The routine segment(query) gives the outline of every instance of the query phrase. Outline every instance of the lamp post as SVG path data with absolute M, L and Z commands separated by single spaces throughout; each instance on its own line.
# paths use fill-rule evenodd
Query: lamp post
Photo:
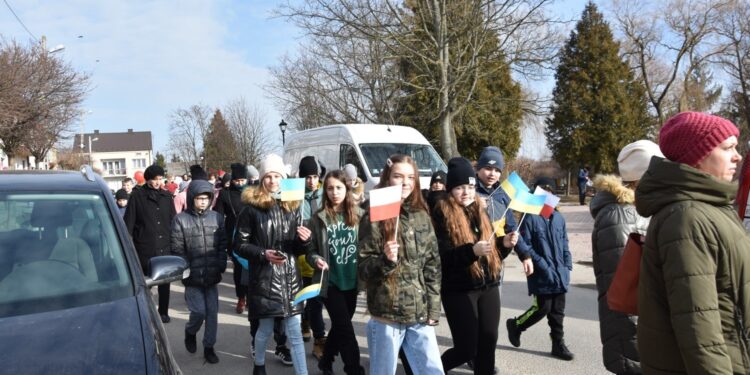
M 282 135 L 282 145 L 285 145 L 285 132 L 288 124 L 282 119 L 280 123 L 279 122 L 279 127 L 281 131 Z
M 88 156 L 89 160 L 88 161 L 90 166 L 92 162 L 92 142 L 97 141 L 98 141 L 98 137 L 94 137 L 93 140 L 91 135 L 89 135 L 88 138 Z

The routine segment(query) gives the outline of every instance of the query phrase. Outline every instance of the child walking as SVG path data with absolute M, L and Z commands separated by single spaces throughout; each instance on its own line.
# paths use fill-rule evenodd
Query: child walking
M 171 252 L 186 259 L 190 268 L 190 276 L 182 281 L 185 286 L 185 297 L 190 316 L 185 328 L 185 345 L 188 352 L 195 353 L 197 348 L 196 335 L 205 320 L 206 325 L 203 338 L 204 356 L 207 362 L 213 364 L 218 363 L 219 359 L 214 350 L 218 324 L 218 290 L 217 285 L 221 280 L 227 264 L 226 246 L 227 242 L 222 214 L 209 210 L 213 197 L 213 187 L 208 181 L 196 180 L 191 183 L 188 189 L 187 210 L 177 215 L 172 222 L 171 237 Z
M 568 245 L 568 240 L 564 217 L 555 209 L 549 219 L 536 215 L 526 214 L 519 230 L 523 241 L 519 241 L 515 249 L 525 257 L 530 257 L 533 262 L 533 273 L 527 276 L 529 294 L 533 295 L 534 303 L 523 315 L 506 320 L 509 341 L 515 347 L 519 347 L 521 333 L 535 324 L 546 316 L 551 330 L 552 347 L 551 354 L 556 357 L 565 360 L 571 360 L 575 357 L 568 349 L 564 341 L 564 335 L 563 324 L 566 296 L 569 286 L 572 267 L 572 260 Z M 539 177 L 535 182 L 533 191 L 538 186 L 550 193 L 554 190 L 555 182 L 549 177 Z

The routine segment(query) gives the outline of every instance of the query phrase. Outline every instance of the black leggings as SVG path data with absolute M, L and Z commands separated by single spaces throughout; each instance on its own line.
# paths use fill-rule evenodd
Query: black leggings
M 330 369 L 335 355 L 340 352 L 344 367 L 345 374 L 356 374 L 361 373 L 359 347 L 352 323 L 352 318 L 356 309 L 357 289 L 345 291 L 341 291 L 335 286 L 329 284 L 326 297 L 322 299 L 331 320 L 331 326 L 324 350 L 324 354 L 320 362 L 322 368 Z
M 230 252 L 230 256 L 232 260 L 233 266 L 233 277 L 235 288 L 236 296 L 238 299 L 246 297 L 248 288 L 246 284 L 242 283 L 242 273 L 247 272 L 242 266 Z
M 465 292 L 442 292 L 442 302 L 452 336 L 454 346 L 443 353 L 441 357 L 444 371 L 448 371 L 465 363 L 470 360 L 474 360 L 474 374 L 489 375 L 493 374 L 495 363 L 495 350 L 498 338 L 498 327 L 500 316 L 500 301 L 499 290 L 496 286 L 481 290 L 476 290 Z

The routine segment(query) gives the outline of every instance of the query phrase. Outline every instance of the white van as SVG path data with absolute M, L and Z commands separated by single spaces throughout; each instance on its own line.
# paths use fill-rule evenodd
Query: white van
M 313 155 L 328 170 L 342 169 L 346 164 L 351 163 L 357 168 L 359 177 L 365 182 L 365 190 L 368 191 L 377 184 L 387 158 L 391 155 L 399 153 L 411 156 L 417 164 L 420 177 L 420 184 L 423 189 L 428 188 L 431 175 L 438 170 L 447 171 L 446 165 L 432 146 L 420 132 L 411 127 L 392 125 L 346 124 L 344 125 L 332 125 L 296 132 L 288 136 L 284 149 L 284 162 L 292 166 L 292 174 L 296 175 L 300 161 L 304 156 Z

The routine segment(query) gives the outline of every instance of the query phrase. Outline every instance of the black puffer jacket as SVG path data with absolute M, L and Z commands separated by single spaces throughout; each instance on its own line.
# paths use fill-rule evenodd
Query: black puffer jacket
M 298 237 L 296 231 L 301 218 L 298 208 L 299 202 L 295 202 L 289 213 L 281 207 L 281 202 L 263 195 L 256 195 L 257 187 L 247 187 L 242 194 L 242 200 L 246 205 L 239 214 L 233 245 L 233 250 L 240 256 L 247 259 L 249 264 L 249 278 L 248 301 L 249 319 L 276 317 L 286 317 L 302 313 L 304 306 L 303 302 L 297 305 L 292 304 L 295 295 L 301 288 L 301 279 L 296 262 L 296 256 L 305 254 L 305 246 Z M 263 251 L 279 250 L 288 256 L 284 264 L 275 266 L 266 260 Z
M 201 194 L 209 194 L 211 200 L 213 196 L 213 187 L 207 181 L 197 180 L 190 184 L 187 194 L 187 210 L 177 215 L 172 223 L 171 238 L 171 250 L 173 254 L 183 257 L 187 260 L 190 268 L 190 277 L 181 281 L 185 286 L 206 287 L 218 284 L 221 280 L 221 275 L 226 269 L 227 255 L 225 251 L 227 244 L 222 215 L 214 211 L 206 210 L 199 212 L 194 208 L 194 197 Z
M 595 177 L 594 186 L 598 192 L 590 204 L 590 211 L 594 221 L 594 228 L 592 234 L 592 249 L 594 270 L 598 292 L 598 306 L 603 362 L 607 370 L 617 374 L 641 374 L 636 334 L 637 317 L 609 310 L 607 302 L 607 293 L 630 233 L 646 234 L 649 220 L 637 214 L 634 204 L 634 191 L 623 186 L 619 177 L 612 175 L 603 175 Z
M 243 206 L 241 199 L 242 187 L 238 187 L 231 183 L 230 182 L 230 187 L 221 191 L 213 210 L 223 215 L 224 215 L 225 232 L 228 240 L 227 249 L 231 249 L 233 236 L 237 221 L 237 218 Z

